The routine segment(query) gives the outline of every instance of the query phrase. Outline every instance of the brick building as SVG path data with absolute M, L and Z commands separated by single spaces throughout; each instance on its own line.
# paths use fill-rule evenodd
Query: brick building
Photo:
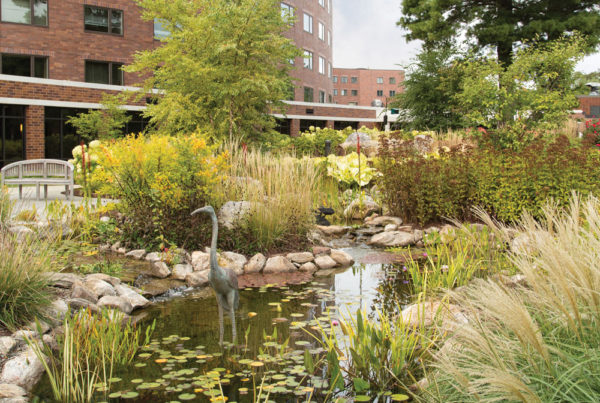
M 381 101 L 380 105 L 386 105 L 388 100 L 392 98 L 398 93 L 402 91 L 402 84 L 405 75 L 403 70 L 386 70 L 358 68 L 359 69 L 333 68 L 334 99 L 335 103 L 349 105 L 369 106 L 373 105 L 374 101 Z
M 161 46 L 157 39 L 166 33 L 160 24 L 142 20 L 140 8 L 131 0 L 0 0 L 0 165 L 26 158 L 69 158 L 72 148 L 80 142 L 73 128 L 66 123 L 69 116 L 99 107 L 103 94 L 138 89 L 131 86 L 138 81 L 135 76 L 121 71 L 122 66 L 131 62 L 135 51 Z M 333 104 L 332 61 L 332 0 L 287 0 L 281 3 L 282 12 L 290 12 L 296 16 L 296 23 L 290 28 L 289 35 L 306 54 L 294 61 L 296 68 L 292 75 L 297 79 L 294 100 L 288 101 L 289 109 L 285 116 L 279 114 L 282 132 L 294 135 L 311 125 L 320 127 L 373 126 L 382 120 L 382 108 L 365 107 L 355 108 Z M 144 122 L 141 113 L 145 106 L 143 102 L 124 106 L 134 116 L 126 128 L 127 133 L 143 130 Z

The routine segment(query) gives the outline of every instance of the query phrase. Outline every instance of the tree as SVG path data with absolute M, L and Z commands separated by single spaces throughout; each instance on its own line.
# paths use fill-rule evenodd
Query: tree
M 440 131 L 463 126 L 462 118 L 455 110 L 455 106 L 452 101 L 454 93 L 460 89 L 461 76 L 456 73 L 455 65 L 457 56 L 456 51 L 452 45 L 448 43 L 436 49 L 429 49 L 425 48 L 416 56 L 416 60 L 408 69 L 407 77 L 403 83 L 404 91 L 396 96 L 391 106 L 407 112 L 407 117 L 401 124 L 406 127 L 419 130 L 426 129 Z
M 576 72 L 574 74 L 574 80 L 573 89 L 576 95 L 588 95 L 591 89 L 585 85 L 591 82 L 596 82 L 596 83 L 600 82 L 600 70 L 596 70 L 598 71 L 588 73 Z
M 90 110 L 86 113 L 81 113 L 71 117 L 66 121 L 73 126 L 84 141 L 89 141 L 93 139 L 106 139 L 115 138 L 122 135 L 124 126 L 131 120 L 131 116 L 128 116 L 127 111 L 122 108 L 123 101 L 128 95 L 126 92 L 116 96 L 104 95 L 102 101 L 102 109 Z
M 146 79 L 144 85 L 146 92 L 153 88 L 161 91 L 155 103 L 148 105 L 146 114 L 159 130 L 170 134 L 187 133 L 204 130 L 218 137 L 255 137 L 262 132 L 274 128 L 274 119 L 268 113 L 285 105 L 279 100 L 286 99 L 291 82 L 288 72 L 293 68 L 289 61 L 301 54 L 293 42 L 282 35 L 289 27 L 289 18 L 282 16 L 279 1 L 271 0 L 135 0 L 143 9 L 143 18 L 150 20 L 159 20 L 171 35 L 161 39 L 161 47 L 137 53 L 132 65 L 126 67 L 126 71 L 138 73 Z
M 572 88 L 576 63 L 583 57 L 585 44 L 581 36 L 576 36 L 543 43 L 532 43 L 517 52 L 511 65 L 505 68 L 493 57 L 467 61 L 460 66 L 463 77 L 461 89 L 454 97 L 467 122 L 474 126 L 484 126 L 494 130 L 495 140 L 502 147 L 517 148 L 532 138 L 541 135 L 549 135 L 561 126 L 578 103 Z
M 538 37 L 544 40 L 556 40 L 564 34 L 578 31 L 587 37 L 586 49 L 589 53 L 594 50 L 600 39 L 600 7 L 597 0 L 479 0 L 402 0 L 403 17 L 397 23 L 410 31 L 408 38 L 412 40 L 419 39 L 424 41 L 426 47 L 434 46 L 440 41 L 459 37 L 464 34 L 471 42 L 471 49 L 482 49 L 491 45 L 496 49 L 497 57 L 505 67 L 511 64 L 514 47 L 525 40 Z

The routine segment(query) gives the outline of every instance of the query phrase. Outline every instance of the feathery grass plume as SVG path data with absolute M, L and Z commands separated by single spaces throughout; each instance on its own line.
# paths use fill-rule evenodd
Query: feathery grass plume
M 458 327 L 448 340 L 452 348 L 441 348 L 436 357 L 435 370 L 431 375 L 432 385 L 424 394 L 424 401 L 487 402 L 508 401 L 543 402 L 563 401 L 568 402 L 596 401 L 600 395 L 600 328 L 598 324 L 600 320 L 600 202 L 593 196 L 583 201 L 575 194 L 568 209 L 559 209 L 550 202 L 544 209 L 544 219 L 536 221 L 529 215 L 525 214 L 516 228 L 510 228 L 494 223 L 490 217 L 480 212 L 480 217 L 506 242 L 519 238 L 519 246 L 515 245 L 509 257 L 526 278 L 527 285 L 510 288 L 490 281 L 479 280 L 452 296 L 466 313 L 470 323 Z

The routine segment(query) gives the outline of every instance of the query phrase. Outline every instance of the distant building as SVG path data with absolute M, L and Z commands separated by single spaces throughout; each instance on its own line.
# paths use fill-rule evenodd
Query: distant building
M 386 106 L 389 100 L 403 90 L 402 84 L 406 73 L 402 70 L 387 70 L 358 68 L 354 69 L 344 68 L 334 68 L 333 72 L 334 102 L 338 104 L 365 106 Z

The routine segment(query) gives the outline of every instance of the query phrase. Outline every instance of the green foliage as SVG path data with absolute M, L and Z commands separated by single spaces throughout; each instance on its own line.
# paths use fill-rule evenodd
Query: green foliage
M 331 152 L 335 153 L 339 145 L 343 143 L 346 139 L 353 131 L 350 127 L 343 130 L 336 130 L 328 128 L 316 128 L 312 126 L 298 137 L 290 137 L 289 142 L 288 149 L 294 152 L 298 155 L 323 156 L 325 148 L 325 143 L 328 139 L 331 143 Z
M 91 197 L 104 183 L 103 167 L 99 164 L 100 154 L 102 150 L 102 143 L 98 140 L 93 140 L 87 145 L 79 145 L 73 148 L 72 153 L 73 158 L 69 161 L 74 167 L 75 183 L 80 185 L 84 188 L 84 193 L 87 197 Z
M 565 34 L 572 34 L 577 31 L 586 36 L 586 51 L 592 52 L 600 40 L 600 11 L 595 0 L 587 0 L 568 2 L 558 4 L 550 0 L 531 2 L 482 2 L 474 0 L 436 0 L 430 1 L 402 0 L 402 17 L 398 23 L 409 31 L 408 39 L 412 40 L 419 39 L 424 41 L 426 47 L 435 47 L 441 42 L 450 41 L 465 43 L 461 35 L 465 34 L 472 50 L 484 49 L 490 46 L 496 49 L 498 60 L 505 66 L 511 65 L 513 48 L 528 40 L 538 37 L 548 40 L 554 40 Z
M 195 209 L 205 205 L 212 196 L 212 191 L 226 165 L 226 154 L 213 156 L 214 149 L 207 145 L 204 136 L 195 134 L 190 136 L 170 137 L 157 135 L 147 136 L 131 136 L 111 143 L 102 149 L 100 163 L 104 168 L 106 185 L 101 189 L 101 193 L 112 195 L 121 201 L 117 207 L 127 216 L 127 221 L 121 229 L 126 237 L 134 244 L 155 246 L 167 240 L 182 246 L 188 244 L 197 245 L 202 241 L 207 241 L 210 232 L 204 231 L 198 226 L 199 218 L 191 218 L 190 213 Z
M 73 126 L 84 141 L 90 141 L 96 139 L 106 140 L 107 139 L 113 139 L 122 136 L 124 127 L 131 119 L 126 110 L 122 108 L 126 95 L 111 96 L 104 94 L 102 101 L 102 109 L 94 110 L 90 110 L 86 113 L 81 113 L 71 117 L 66 121 Z
M 102 273 L 113 276 L 117 275 L 121 273 L 123 269 L 122 265 L 116 262 L 111 262 L 107 260 L 99 261 L 100 262 L 81 264 L 75 269 L 82 274 Z
M 596 70 L 598 71 L 588 73 L 584 73 L 576 71 L 573 76 L 573 80 L 572 89 L 576 95 L 587 95 L 590 93 L 590 89 L 585 84 L 592 82 L 600 82 L 600 70 Z
M 6 226 L 11 217 L 14 206 L 14 201 L 11 201 L 9 191 L 7 187 L 3 186 L 4 187 L 0 187 L 0 232 Z
M 284 37 L 283 33 L 289 29 L 289 19 L 282 16 L 279 2 L 272 0 L 250 0 L 228 1 L 202 0 L 135 0 L 143 9 L 143 18 L 150 21 L 158 18 L 171 35 L 161 39 L 161 47 L 137 53 L 133 64 L 127 67 L 126 71 L 139 73 L 147 78 L 144 85 L 146 90 L 154 88 L 164 90 L 148 108 L 146 114 L 161 132 L 170 134 L 185 133 L 203 130 L 221 138 L 255 138 L 274 127 L 274 118 L 267 113 L 283 107 L 282 99 L 286 99 L 291 85 L 290 71 L 293 67 L 288 60 L 302 56 L 291 40 Z
M 329 155 L 326 160 L 327 168 L 327 175 L 334 178 L 339 182 L 347 186 L 357 185 L 361 187 L 368 185 L 378 174 L 377 169 L 373 168 L 369 159 L 362 152 L 359 156 L 355 151 L 347 155 L 341 156 Z
M 546 43 L 532 43 L 517 52 L 513 63 L 505 69 L 497 60 L 490 58 L 465 62 L 460 67 L 464 76 L 460 92 L 456 94 L 455 98 L 467 122 L 471 125 L 493 128 L 493 138 L 499 147 L 516 149 L 528 143 L 532 138 L 549 133 L 560 128 L 568 118 L 573 108 L 577 107 L 578 102 L 571 90 L 575 66 L 583 55 L 583 41 L 578 35 Z

